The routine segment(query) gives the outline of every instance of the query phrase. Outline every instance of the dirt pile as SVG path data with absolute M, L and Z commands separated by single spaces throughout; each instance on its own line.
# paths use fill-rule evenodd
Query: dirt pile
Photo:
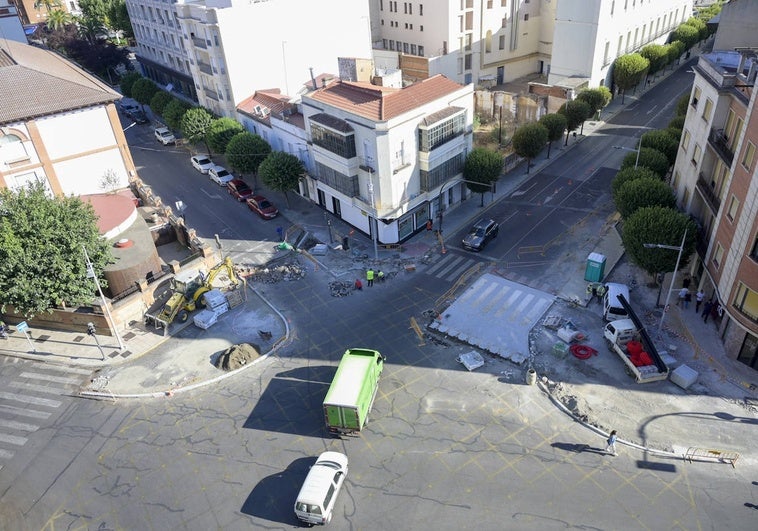
M 216 359 L 215 366 L 226 371 L 230 371 L 238 369 L 244 366 L 258 358 L 260 354 L 256 346 L 246 343 L 241 343 L 228 348 Z

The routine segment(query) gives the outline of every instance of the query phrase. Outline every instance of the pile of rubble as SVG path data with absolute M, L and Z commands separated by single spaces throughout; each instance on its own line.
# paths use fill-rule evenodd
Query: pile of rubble
M 250 282 L 274 284 L 283 281 L 295 281 L 304 278 L 306 273 L 304 269 L 297 262 L 289 262 L 276 266 L 254 266 L 252 267 L 242 266 L 238 268 L 240 275 L 245 277 Z

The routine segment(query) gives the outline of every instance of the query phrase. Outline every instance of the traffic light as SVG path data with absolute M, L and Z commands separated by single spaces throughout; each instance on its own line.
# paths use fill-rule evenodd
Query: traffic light
M 92 322 L 88 322 L 90 323 L 87 323 L 88 333 L 87 331 L 88 335 L 94 336 L 96 332 L 95 326 Z

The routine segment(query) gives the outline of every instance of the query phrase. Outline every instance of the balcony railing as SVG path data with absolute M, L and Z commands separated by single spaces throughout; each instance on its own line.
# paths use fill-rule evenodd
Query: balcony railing
M 698 190 L 703 197 L 710 208 L 714 216 L 717 215 L 720 208 L 720 199 L 714 189 L 715 184 L 713 181 L 709 181 L 702 172 L 700 172 L 696 184 Z
M 197 62 L 198 66 L 201 72 L 211 75 L 213 75 L 213 71 L 211 65 L 200 61 Z
M 197 47 L 204 49 L 207 49 L 207 47 L 205 39 L 198 38 L 193 36 L 191 39 L 193 44 Z
M 728 139 L 724 134 L 723 129 L 714 129 L 712 128 L 709 134 L 709 138 L 708 139 L 709 143 L 717 153 L 730 168 L 733 161 L 734 154 L 729 145 Z
M 204 92 L 207 97 L 216 101 L 220 101 L 218 93 L 212 90 L 208 89 L 204 89 Z

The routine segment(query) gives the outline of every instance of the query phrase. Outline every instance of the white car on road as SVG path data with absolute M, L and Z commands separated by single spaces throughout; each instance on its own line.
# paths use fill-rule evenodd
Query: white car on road
M 215 165 L 208 170 L 208 174 L 211 180 L 220 186 L 227 186 L 225 184 L 234 179 L 234 176 L 223 167 L 221 166 Z
M 207 174 L 212 167 L 214 167 L 214 164 L 211 160 L 208 155 L 204 154 L 198 154 L 191 157 L 191 162 L 194 168 L 203 174 Z
M 177 141 L 174 135 L 168 128 L 164 127 L 157 127 L 154 131 L 155 138 L 164 145 L 173 144 Z

